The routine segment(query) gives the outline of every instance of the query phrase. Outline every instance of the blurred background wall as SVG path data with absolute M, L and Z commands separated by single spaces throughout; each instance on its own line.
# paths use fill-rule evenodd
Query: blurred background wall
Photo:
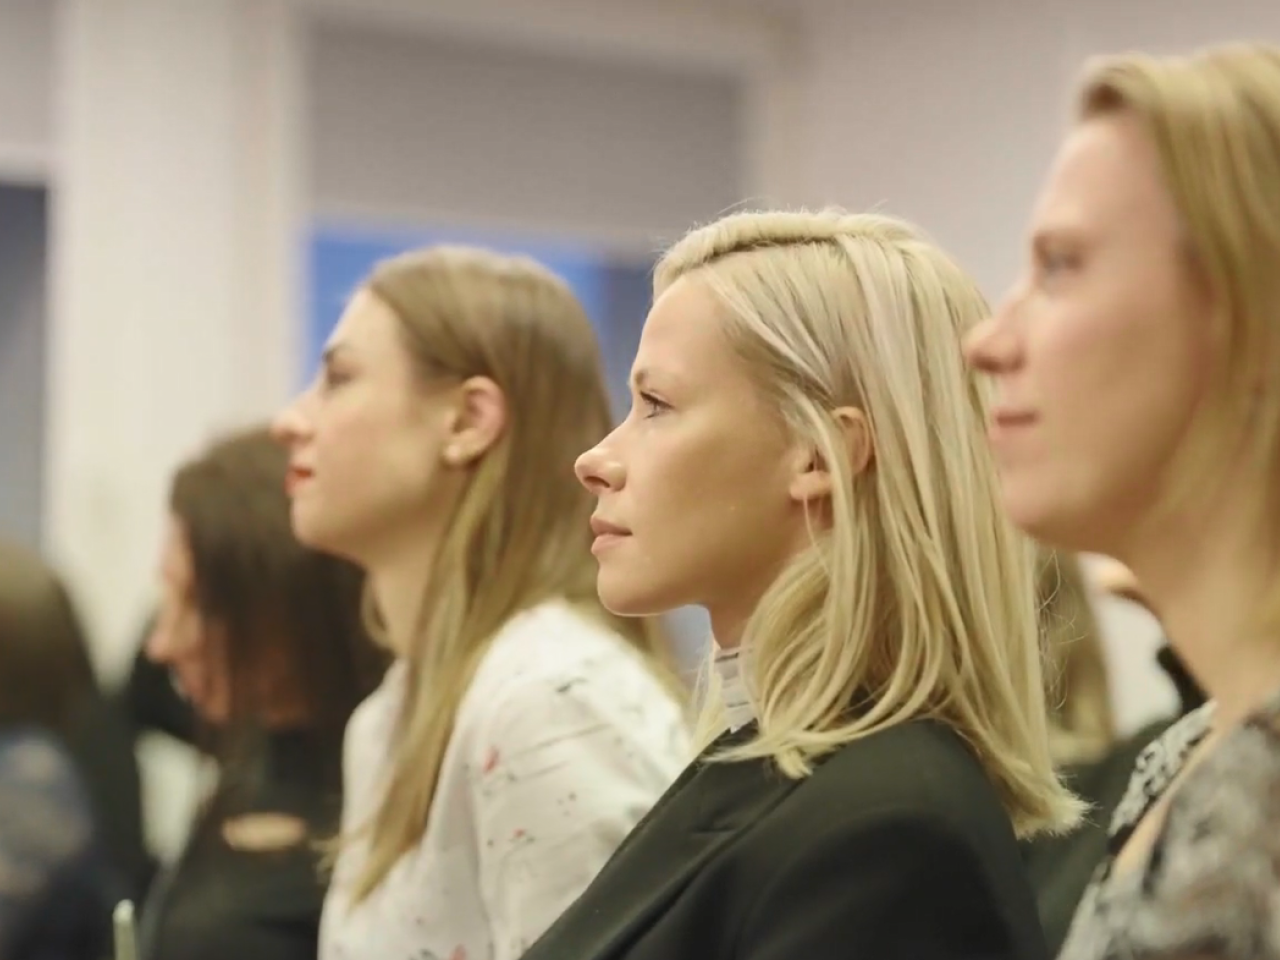
M 691 225 L 743 202 L 880 207 L 920 222 L 962 260 L 995 297 L 1018 269 L 1022 226 L 1064 120 L 1070 82 L 1088 55 L 1136 46 L 1165 52 L 1230 38 L 1280 38 L 1280 5 L 1271 0 L 1075 0 L 897 0 L 97 0 L 0 0 L 0 531 L 41 546 L 68 574 L 90 622 L 103 676 L 117 677 L 130 659 L 148 606 L 169 469 L 214 430 L 269 413 L 305 380 L 346 292 L 374 258 L 427 240 L 469 240 L 530 253 L 559 270 L 577 287 L 599 328 L 618 397 L 648 299 L 647 274 L 656 251 Z M 1149 618 L 1102 600 L 1120 722 L 1129 729 L 1172 704 L 1171 692 L 1149 663 L 1158 634 Z

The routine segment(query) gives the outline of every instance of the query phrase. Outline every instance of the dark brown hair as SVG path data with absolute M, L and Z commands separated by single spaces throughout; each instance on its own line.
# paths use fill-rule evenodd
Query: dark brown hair
M 245 732 L 261 727 L 268 697 L 296 705 L 304 725 L 339 741 L 350 713 L 378 682 L 385 665 L 384 655 L 371 644 L 361 621 L 362 572 L 352 564 L 300 545 L 293 533 L 286 490 L 287 455 L 264 428 L 257 428 L 224 437 L 178 470 L 172 483 L 169 507 L 182 528 L 192 558 L 194 603 L 209 633 L 217 638 L 215 652 L 224 658 L 232 696 L 231 730 Z
M 0 543 L 0 726 L 33 724 L 68 738 L 78 708 L 95 693 L 96 684 L 81 621 L 62 580 L 37 554 L 13 543 Z

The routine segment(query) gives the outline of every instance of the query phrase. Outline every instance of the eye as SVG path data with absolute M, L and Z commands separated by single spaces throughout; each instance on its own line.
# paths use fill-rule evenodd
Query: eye
M 320 375 L 321 385 L 326 391 L 331 390 L 342 385 L 351 379 L 350 375 L 331 366 L 325 366 L 322 370 Z
M 664 401 L 647 392 L 643 391 L 639 393 L 639 398 L 645 409 L 645 419 L 652 418 L 670 409 L 670 405 Z
M 1077 254 L 1054 250 L 1049 250 L 1039 253 L 1037 260 L 1038 273 L 1045 278 L 1052 278 L 1076 269 L 1079 265 L 1080 260 Z

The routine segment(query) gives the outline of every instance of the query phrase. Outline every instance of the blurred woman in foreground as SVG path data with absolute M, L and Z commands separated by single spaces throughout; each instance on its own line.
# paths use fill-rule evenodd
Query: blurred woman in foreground
M 1055 546 L 1113 556 L 1131 569 L 1180 658 L 1213 701 L 1176 724 L 1145 751 L 1113 820 L 1108 855 L 1080 906 L 1061 956 L 1070 960 L 1197 958 L 1264 960 L 1280 956 L 1280 552 L 1280 187 L 1280 46 L 1246 44 L 1214 48 L 1189 57 L 1120 56 L 1093 63 L 1079 91 L 1077 120 L 1065 138 L 1033 216 L 1028 269 L 997 312 L 969 340 L 970 359 L 993 378 L 1000 394 L 991 430 L 1007 512 L 1027 533 Z

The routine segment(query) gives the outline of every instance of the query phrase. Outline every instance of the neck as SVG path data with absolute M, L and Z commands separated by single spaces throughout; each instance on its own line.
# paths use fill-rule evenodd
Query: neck
M 723 607 L 708 608 L 712 637 L 718 650 L 731 650 L 740 646 L 751 611 L 750 607 L 744 610 L 740 605 L 732 608 Z
M 407 654 L 420 627 L 424 598 L 428 583 L 434 554 L 434 546 L 419 539 L 408 549 L 367 566 L 369 583 L 386 631 L 388 643 L 394 656 L 400 657 Z
M 1274 584 L 1273 557 L 1259 531 L 1267 528 L 1250 512 L 1225 506 L 1219 510 L 1165 519 L 1160 525 L 1161 533 L 1128 553 L 1127 561 L 1184 665 L 1211 699 L 1216 700 L 1215 727 L 1225 730 L 1235 725 L 1280 689 L 1280 636 L 1262 627 L 1263 605 Z

